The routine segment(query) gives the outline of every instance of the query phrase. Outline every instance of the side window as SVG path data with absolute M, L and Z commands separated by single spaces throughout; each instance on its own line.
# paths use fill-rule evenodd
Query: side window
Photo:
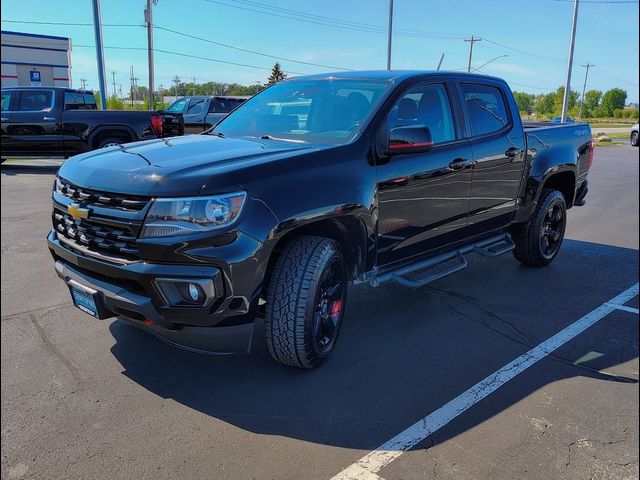
M 187 101 L 187 99 L 183 98 L 175 101 L 173 104 L 168 107 L 166 111 L 174 113 L 181 113 L 184 111 Z
M 81 94 L 73 92 L 64 92 L 64 110 L 75 110 L 84 108 L 84 100 Z
M 49 90 L 23 90 L 20 95 L 20 101 L 18 110 L 23 111 L 51 111 L 53 104 L 53 92 Z
M 11 92 L 2 92 L 1 105 L 1 111 L 7 111 L 10 109 L 11 103 Z
M 496 87 L 486 85 L 474 84 L 463 84 L 462 89 L 473 136 L 478 136 L 490 134 L 499 131 L 509 123 L 509 119 L 501 91 Z
M 88 93 L 84 93 L 83 96 L 85 105 L 85 109 L 97 110 L 97 107 L 96 100 L 93 94 Z
M 425 84 L 413 87 L 404 93 L 391 110 L 388 119 L 390 129 L 401 126 L 423 125 L 429 128 L 434 144 L 442 143 L 455 140 L 456 138 L 452 112 L 445 86 L 441 84 Z
M 187 111 L 186 114 L 198 114 L 202 113 L 204 104 L 204 100 L 196 100 L 192 99 L 190 103 Z

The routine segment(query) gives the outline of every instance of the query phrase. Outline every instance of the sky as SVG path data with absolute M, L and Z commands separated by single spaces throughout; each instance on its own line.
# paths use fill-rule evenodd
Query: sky
M 290 76 L 348 69 L 386 69 L 387 44 L 388 0 L 158 0 L 153 9 L 156 86 L 168 87 L 177 74 L 183 82 L 216 82 L 251 84 L 264 83 L 277 60 Z M 473 35 L 483 40 L 474 44 L 472 67 L 483 73 L 505 78 L 514 90 L 545 94 L 565 83 L 573 5 L 572 0 L 485 0 L 394 0 L 392 69 L 435 69 L 443 52 L 442 70 L 466 70 L 470 43 L 463 41 Z M 579 8 L 571 88 L 581 92 L 586 69 L 580 66 L 587 63 L 596 65 L 589 70 L 587 89 L 624 88 L 628 93 L 627 102 L 638 102 L 639 10 L 638 0 L 581 0 Z M 1 0 L 2 30 L 65 36 L 72 39 L 72 85 L 78 88 L 83 77 L 88 88 L 98 89 L 98 80 L 94 34 L 92 25 L 52 25 L 48 22 L 92 24 L 92 0 Z M 112 70 L 124 93 L 129 89 L 129 69 L 132 64 L 140 85 L 148 85 L 147 37 L 144 25 L 145 0 L 101 0 L 108 91 L 111 95 Z

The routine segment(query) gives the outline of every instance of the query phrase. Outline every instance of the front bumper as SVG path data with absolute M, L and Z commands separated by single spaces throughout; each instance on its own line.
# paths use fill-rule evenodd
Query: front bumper
M 55 232 L 51 231 L 47 239 L 49 248 L 54 258 L 56 273 L 68 284 L 73 281 L 97 291 L 107 316 L 118 316 L 133 325 L 151 332 L 173 344 L 190 349 L 212 353 L 238 353 L 250 351 L 253 335 L 258 296 L 261 282 L 254 255 L 260 249 L 261 243 L 248 236 L 241 236 L 234 244 L 234 264 L 222 263 L 215 266 L 199 264 L 161 264 L 142 261 L 125 264 L 115 264 L 83 255 L 59 241 Z M 166 300 L 158 289 L 156 279 L 212 279 L 215 286 L 216 299 L 205 307 L 180 307 L 167 305 Z

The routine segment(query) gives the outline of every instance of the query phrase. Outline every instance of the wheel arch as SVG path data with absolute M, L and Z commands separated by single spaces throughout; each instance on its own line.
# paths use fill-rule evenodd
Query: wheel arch
M 103 125 L 93 130 L 89 138 L 89 145 L 92 150 L 96 148 L 101 139 L 111 136 L 126 139 L 129 141 L 135 141 L 136 135 L 132 128 L 126 125 L 114 124 L 116 125 Z

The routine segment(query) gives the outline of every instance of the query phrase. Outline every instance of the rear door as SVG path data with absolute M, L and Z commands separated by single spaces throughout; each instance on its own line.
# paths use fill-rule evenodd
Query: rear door
M 471 169 L 472 152 L 468 140 L 463 138 L 464 127 L 460 120 L 461 114 L 457 93 L 453 83 L 439 80 L 417 84 L 404 91 L 391 110 L 387 119 L 389 129 L 409 125 L 425 125 L 431 132 L 434 145 L 430 152 L 397 155 L 390 158 L 388 162 L 377 167 L 378 181 L 378 265 L 386 265 L 412 257 L 457 241 L 463 236 L 466 223 L 472 174 Z
M 499 82 L 482 81 L 481 83 L 471 82 L 460 82 L 460 87 L 473 153 L 474 165 L 470 197 L 468 222 L 470 233 L 479 233 L 501 228 L 509 224 L 515 213 L 517 197 L 525 163 L 525 141 L 523 129 L 516 109 L 510 106 L 505 86 Z
M 6 133 L 8 144 L 8 148 L 13 154 L 22 155 L 50 156 L 63 154 L 58 115 L 55 108 L 55 91 L 44 88 L 42 89 L 28 89 L 16 91 L 17 98 L 7 124 Z

